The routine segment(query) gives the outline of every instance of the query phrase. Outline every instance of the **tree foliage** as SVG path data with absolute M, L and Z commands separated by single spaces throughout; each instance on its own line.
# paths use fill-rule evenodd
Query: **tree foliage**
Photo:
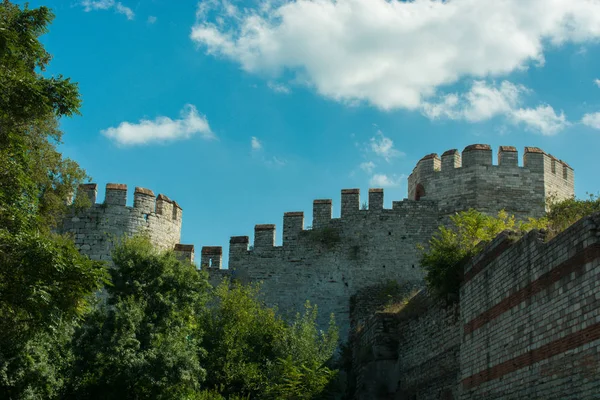
M 539 224 L 544 226 L 548 231 L 548 237 L 551 238 L 563 231 L 580 219 L 595 212 L 600 211 L 600 198 L 598 195 L 588 194 L 588 197 L 583 199 L 571 198 L 557 202 L 553 197 L 549 201 L 549 209 L 545 217 L 535 221 Z
M 445 300 L 457 300 L 462 276 L 462 269 L 465 263 L 474 256 L 489 242 L 501 232 L 507 230 L 512 231 L 520 235 L 534 229 L 547 231 L 546 240 L 549 240 L 582 218 L 600 210 L 600 196 L 589 195 L 588 199 L 581 199 L 571 198 L 559 201 L 550 197 L 548 201 L 548 212 L 541 218 L 529 218 L 525 221 L 516 222 L 514 216 L 510 216 L 502 210 L 497 217 L 492 217 L 471 209 L 451 216 L 449 225 L 440 227 L 430 240 L 427 250 L 422 247 L 421 265 L 426 271 L 425 281 L 434 295 Z
M 47 7 L 34 9 L 22 8 L 5 0 L 0 5 L 0 105 L 0 226 L 14 231 L 25 228 L 47 230 L 55 224 L 66 207 L 65 200 L 74 193 L 77 185 L 86 178 L 86 174 L 74 161 L 62 158 L 55 146 L 61 142 L 62 134 L 58 128 L 57 118 L 78 114 L 80 99 L 76 84 L 61 76 L 48 78 L 42 74 L 51 58 L 38 38 L 48 30 L 48 25 L 54 17 Z
M 177 259 L 172 252 L 157 252 L 146 237 L 136 237 L 125 241 L 114 250 L 113 257 L 115 268 L 111 269 L 113 285 L 107 287 L 107 301 L 90 316 L 84 326 L 78 330 L 74 344 L 75 364 L 68 396 L 81 399 L 103 399 L 107 398 L 138 399 L 175 399 L 197 392 L 206 373 L 198 358 L 203 352 L 199 345 L 202 335 L 202 327 L 198 321 L 207 299 L 209 286 L 205 276 L 197 271 L 193 265 Z
M 50 398 L 56 396 L 64 382 L 64 373 L 70 362 L 69 340 L 72 332 L 89 307 L 91 296 L 107 280 L 104 264 L 91 261 L 78 253 L 72 242 L 50 231 L 66 210 L 66 200 L 85 177 L 85 173 L 75 162 L 63 158 L 56 148 L 61 139 L 57 118 L 77 113 L 80 101 L 76 85 L 61 77 L 46 77 L 41 74 L 51 58 L 39 40 L 53 17 L 49 9 L 42 7 L 35 9 L 22 8 L 5 0 L 0 5 L 0 114 L 0 392 L 3 398 Z
M 206 354 L 204 360 L 207 371 L 206 386 L 217 390 L 226 396 L 240 395 L 258 399 L 301 399 L 316 398 L 335 375 L 335 371 L 328 368 L 325 363 L 332 357 L 337 344 L 337 331 L 333 319 L 327 332 L 321 332 L 316 325 L 317 308 L 307 303 L 305 313 L 297 315 L 296 320 L 289 324 L 275 314 L 275 310 L 266 307 L 258 300 L 259 292 L 258 286 L 245 286 L 225 281 L 215 288 L 213 303 L 206 309 L 203 320 L 203 325 L 206 329 L 203 344 Z
M 440 226 L 437 232 L 431 237 L 427 251 L 422 247 L 421 267 L 425 269 L 425 280 L 428 287 L 435 296 L 445 300 L 456 301 L 458 297 L 462 275 L 462 269 L 464 264 L 481 250 L 483 246 L 505 230 L 513 230 L 517 228 L 514 216 L 510 216 L 502 210 L 495 218 L 471 209 L 470 210 L 458 213 L 450 217 L 450 224 L 446 226 Z

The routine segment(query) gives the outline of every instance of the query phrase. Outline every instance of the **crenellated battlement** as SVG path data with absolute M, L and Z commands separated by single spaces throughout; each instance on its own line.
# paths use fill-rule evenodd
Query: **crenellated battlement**
M 500 209 L 505 209 L 520 218 L 543 215 L 548 197 L 562 199 L 574 196 L 574 171 L 568 164 L 536 147 L 525 147 L 522 166 L 519 166 L 517 148 L 510 146 L 500 146 L 497 153 L 498 164 L 493 164 L 492 147 L 486 144 L 474 144 L 465 147 L 461 154 L 457 149 L 446 150 L 440 158 L 435 152 L 420 159 L 409 177 L 409 199 L 420 200 L 425 198 L 438 201 L 443 214 L 449 215 L 455 212 L 473 208 L 486 212 L 496 212 Z
M 313 200 L 313 228 L 304 228 L 305 213 L 301 211 L 292 211 L 283 213 L 282 245 L 275 246 L 277 229 L 276 224 L 259 224 L 254 226 L 254 238 L 251 246 L 250 236 L 232 236 L 229 242 L 229 268 L 221 265 L 222 247 L 202 247 L 202 267 L 208 272 L 211 283 L 216 284 L 226 275 L 248 282 L 264 282 L 263 290 L 269 302 L 293 313 L 301 311 L 306 299 L 322 299 L 318 302 L 329 311 L 318 315 L 325 327 L 331 310 L 335 313 L 343 333 L 348 333 L 348 296 L 358 287 L 379 282 L 383 279 L 396 279 L 400 276 L 410 281 L 421 282 L 423 272 L 414 264 L 418 257 L 417 243 L 426 244 L 427 240 L 439 224 L 436 202 L 407 200 L 392 202 L 392 208 L 384 208 L 384 189 L 377 188 L 368 190 L 368 208 L 360 209 L 360 189 L 342 189 L 340 199 L 340 218 L 333 218 L 332 213 L 333 200 L 329 199 Z M 325 301 L 335 303 L 327 305 Z
M 393 201 L 391 209 L 384 208 L 384 190 L 380 188 L 369 189 L 368 196 L 368 206 L 365 210 L 360 208 L 360 189 L 341 189 L 342 216 L 338 218 L 332 218 L 332 199 L 319 199 L 313 201 L 313 227 L 305 229 L 304 224 L 304 212 L 300 211 L 285 212 L 283 216 L 283 227 L 282 246 L 275 246 L 277 228 L 275 224 L 257 224 L 254 228 L 254 238 L 252 247 L 249 251 L 250 236 L 232 236 L 230 240 L 230 257 L 236 257 L 231 252 L 252 252 L 271 251 L 275 249 L 285 249 L 291 246 L 297 246 L 309 233 L 328 228 L 338 228 L 344 224 L 351 224 L 359 220 L 371 220 L 375 221 L 393 216 L 404 217 L 414 209 L 435 208 L 437 202 L 431 201 L 424 201 L 419 203 L 409 200 Z M 212 249 L 212 247 L 203 247 L 207 249 Z
M 492 147 L 486 144 L 474 144 L 465 147 L 461 154 L 457 149 L 451 149 L 444 152 L 440 158 L 437 153 L 432 153 L 427 155 L 420 159 L 413 170 L 413 174 L 418 173 L 422 174 L 433 173 L 440 173 L 452 171 L 459 168 L 465 168 L 477 166 L 518 167 L 518 152 L 516 148 L 512 146 L 500 146 L 497 153 L 498 159 L 498 163 L 493 165 L 492 156 Z M 557 169 L 570 171 L 565 174 L 569 175 L 566 179 L 572 176 L 573 169 L 565 162 L 551 155 L 536 147 L 525 147 L 525 151 L 523 157 L 523 164 L 522 168 L 534 169 L 542 165 L 541 162 L 546 159 L 552 162 Z
M 159 215 L 172 220 L 181 222 L 182 214 L 182 209 L 176 202 L 170 199 L 165 194 L 160 194 L 155 197 L 154 192 L 149 189 L 141 187 L 135 187 L 133 206 L 128 208 L 134 209 L 142 213 Z M 92 202 L 92 207 L 96 206 L 100 206 L 104 207 L 111 206 L 127 207 L 127 203 L 128 189 L 126 184 L 110 183 L 106 184 L 105 191 L 105 198 L 103 203 L 97 203 L 97 184 L 93 183 L 79 185 L 77 196 L 86 196 Z
M 93 203 L 88 209 L 75 211 L 64 220 L 60 232 L 73 234 L 76 244 L 82 252 L 94 259 L 110 260 L 110 256 L 114 240 L 123 236 L 131 236 L 138 233 L 146 233 L 157 247 L 163 249 L 175 250 L 179 257 L 193 261 L 193 246 L 189 245 L 174 249 L 175 244 L 179 244 L 182 220 L 182 209 L 177 203 L 163 194 L 156 196 L 152 190 L 141 187 L 135 187 L 132 206 L 127 206 L 128 189 L 126 184 L 108 183 L 105 187 L 105 197 L 103 203 L 97 203 L 98 184 L 92 183 L 80 185 L 75 196 L 85 196 Z

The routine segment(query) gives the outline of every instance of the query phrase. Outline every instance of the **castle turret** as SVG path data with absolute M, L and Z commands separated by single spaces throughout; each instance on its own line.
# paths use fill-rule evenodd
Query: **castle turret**
M 494 214 L 503 209 L 519 218 L 538 217 L 544 213 L 547 199 L 565 199 L 574 195 L 574 187 L 573 170 L 564 162 L 535 147 L 525 147 L 523 167 L 519 167 L 517 148 L 510 146 L 500 146 L 498 153 L 498 165 L 492 164 L 492 148 L 486 144 L 475 144 L 464 147 L 461 158 L 456 149 L 449 150 L 443 153 L 441 163 L 435 153 L 426 156 L 421 159 L 409 177 L 409 199 L 418 200 L 425 199 L 437 201 L 442 215 L 451 215 L 456 212 L 473 208 L 487 213 Z
M 193 247 L 182 247 L 175 249 L 175 245 L 179 244 L 182 219 L 182 211 L 179 205 L 161 193 L 156 198 L 152 190 L 140 187 L 135 187 L 133 207 L 127 207 L 127 184 L 111 183 L 106 185 L 105 197 L 103 204 L 97 204 L 97 187 L 95 183 L 81 185 L 78 189 L 77 196 L 87 196 L 93 204 L 85 210 L 73 210 L 63 222 L 60 232 L 72 234 L 76 245 L 81 252 L 94 259 L 111 261 L 111 253 L 115 243 L 122 237 L 143 234 L 147 235 L 156 247 L 164 250 L 176 250 L 177 254 L 188 259 L 193 259 Z

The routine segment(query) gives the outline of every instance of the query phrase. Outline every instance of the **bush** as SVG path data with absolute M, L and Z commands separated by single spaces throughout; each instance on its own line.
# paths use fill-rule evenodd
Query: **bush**
M 438 230 L 429 241 L 429 246 L 426 251 L 422 246 L 421 266 L 426 272 L 425 281 L 433 296 L 450 302 L 458 300 L 459 291 L 461 282 L 463 265 L 481 250 L 483 246 L 505 230 L 514 230 L 516 225 L 514 216 L 510 216 L 502 210 L 497 217 L 491 217 L 472 209 L 467 211 L 458 213 L 450 217 L 451 223 L 448 227 L 440 226 Z

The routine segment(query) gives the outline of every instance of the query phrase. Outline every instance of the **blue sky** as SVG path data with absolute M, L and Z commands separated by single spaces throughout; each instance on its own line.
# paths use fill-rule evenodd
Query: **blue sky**
M 598 192 L 596 158 L 600 143 L 600 0 L 512 0 L 492 2 L 473 0 L 430 1 L 334 0 L 175 1 L 158 0 L 30 1 L 30 8 L 44 5 L 52 8 L 57 17 L 42 41 L 54 57 L 46 74 L 63 74 L 78 82 L 83 101 L 82 116 L 62 120 L 64 154 L 78 161 L 101 187 L 99 200 L 103 200 L 103 187 L 107 182 L 126 183 L 130 189 L 130 204 L 134 186 L 142 186 L 171 197 L 183 207 L 182 242 L 196 245 L 222 245 L 226 253 L 230 235 L 252 235 L 256 223 L 277 223 L 277 242 L 281 241 L 282 214 L 286 211 L 305 211 L 305 226 L 310 224 L 313 198 L 333 198 L 334 216 L 338 216 L 340 189 L 360 187 L 365 202 L 368 187 L 385 187 L 385 207 L 407 196 L 406 177 L 424 154 L 480 143 L 514 146 L 538 146 L 574 167 L 577 196 Z

